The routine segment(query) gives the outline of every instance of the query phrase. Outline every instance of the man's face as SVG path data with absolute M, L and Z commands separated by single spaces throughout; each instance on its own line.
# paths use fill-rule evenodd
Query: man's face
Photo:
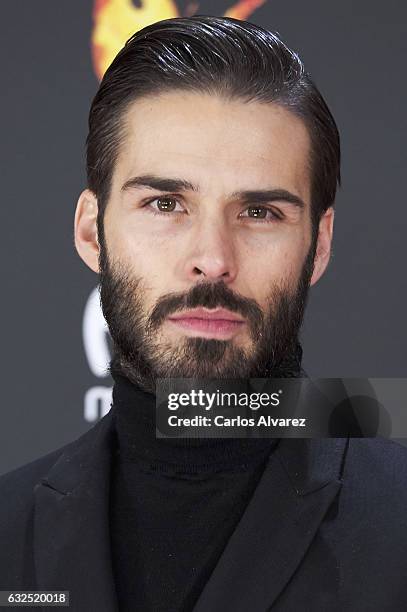
M 315 245 L 311 244 L 311 179 L 309 166 L 310 144 L 307 130 L 301 120 L 276 105 L 224 100 L 214 95 L 186 92 L 172 92 L 137 100 L 130 108 L 125 117 L 125 134 L 113 175 L 111 190 L 104 217 L 104 237 L 99 237 L 101 249 L 98 268 L 87 261 L 101 276 L 101 297 L 104 314 L 109 326 L 118 360 L 126 374 L 151 389 L 155 377 L 238 377 L 281 375 L 290 370 L 314 265 Z M 83 215 L 77 211 L 78 235 Z M 196 316 L 191 318 L 173 319 L 187 314 Z M 204 320 L 209 313 L 215 320 Z

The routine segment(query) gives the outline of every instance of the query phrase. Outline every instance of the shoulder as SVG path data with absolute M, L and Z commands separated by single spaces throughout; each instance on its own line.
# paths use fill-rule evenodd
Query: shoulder
M 98 466 L 109 459 L 111 424 L 110 412 L 78 438 L 59 448 L 1 476 L 0 483 L 0 584 L 12 585 L 16 588 L 21 586 L 34 584 L 33 563 L 33 552 L 35 548 L 35 522 L 38 497 L 37 493 L 44 490 L 41 483 L 53 489 L 69 491 L 79 481 L 88 466 L 94 463 Z
M 72 478 L 79 478 L 84 466 L 93 459 L 97 461 L 103 459 L 107 454 L 110 442 L 110 437 L 113 431 L 112 424 L 112 411 L 109 412 L 84 433 L 72 441 L 45 455 L 20 467 L 8 472 L 0 477 L 0 498 L 2 502 L 0 506 L 0 529 L 7 521 L 15 520 L 18 515 L 26 514 L 29 509 L 33 507 L 35 488 L 45 478 L 60 478 L 60 485 L 68 489 L 72 482 Z
M 27 503 L 31 497 L 35 486 L 47 473 L 60 457 L 73 443 L 71 442 L 63 446 L 36 459 L 4 474 L 0 476 L 0 497 L 2 501 L 0 513 L 7 509 L 15 512 Z
M 372 525 L 381 526 L 382 531 L 398 533 L 403 532 L 403 536 L 407 545 L 407 447 L 393 440 L 380 438 L 361 439 L 357 438 L 349 438 L 349 446 L 343 468 L 342 479 L 341 504 L 348 515 L 358 524 L 368 521 Z
M 0 477 L 0 582 L 1 588 L 20 588 L 24 585 L 34 589 L 34 580 L 31 565 L 32 548 L 28 544 L 32 537 L 34 521 L 35 489 L 36 485 L 48 472 L 57 461 L 69 444 L 68 444 L 20 467 L 8 472 Z
M 344 477 L 357 477 L 375 481 L 381 484 L 385 484 L 390 488 L 393 486 L 403 486 L 407 485 L 407 447 L 395 440 L 380 438 L 350 438 L 348 451 L 344 469 Z
M 110 437 L 113 432 L 112 423 L 112 411 L 109 412 L 84 433 L 72 441 L 45 455 L 20 467 L 8 472 L 0 477 L 0 495 L 3 502 L 0 506 L 0 514 L 4 505 L 10 508 L 14 502 L 19 508 L 21 499 L 34 493 L 34 488 L 43 478 L 47 478 L 57 470 L 58 475 L 64 476 L 63 486 L 69 487 L 68 479 L 72 474 L 78 476 L 85 465 L 93 458 L 97 460 L 103 458 L 110 443 Z

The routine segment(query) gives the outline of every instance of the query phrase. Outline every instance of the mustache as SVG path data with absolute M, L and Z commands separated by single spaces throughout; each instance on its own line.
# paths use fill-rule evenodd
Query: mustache
M 162 296 L 152 311 L 147 324 L 148 330 L 151 332 L 155 331 L 164 321 L 169 316 L 181 310 L 190 309 L 200 307 L 214 309 L 219 307 L 224 308 L 241 315 L 248 320 L 252 330 L 252 334 L 257 336 L 263 323 L 263 312 L 254 299 L 240 297 L 227 286 L 223 280 L 215 283 L 211 282 L 201 282 L 193 286 L 187 294 L 177 293 L 170 293 Z

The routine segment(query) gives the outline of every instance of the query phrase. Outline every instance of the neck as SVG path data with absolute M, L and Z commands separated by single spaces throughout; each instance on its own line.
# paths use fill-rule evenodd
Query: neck
M 140 462 L 158 471 L 180 471 L 186 473 L 193 473 L 231 469 L 237 466 L 248 466 L 266 456 L 279 440 L 272 438 L 157 438 L 155 426 L 155 395 L 146 392 L 121 374 L 114 372 L 113 403 L 112 409 L 117 439 L 119 456 L 127 460 Z

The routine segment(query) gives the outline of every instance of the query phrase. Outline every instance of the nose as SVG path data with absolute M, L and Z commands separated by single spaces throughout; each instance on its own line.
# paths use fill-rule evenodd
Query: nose
M 188 280 L 195 281 L 200 277 L 215 282 L 219 280 L 230 283 L 236 278 L 237 272 L 237 263 L 234 243 L 228 228 L 224 226 L 223 221 L 215 221 L 201 222 L 197 231 L 191 236 L 191 240 L 185 262 L 185 267 L 184 271 Z

